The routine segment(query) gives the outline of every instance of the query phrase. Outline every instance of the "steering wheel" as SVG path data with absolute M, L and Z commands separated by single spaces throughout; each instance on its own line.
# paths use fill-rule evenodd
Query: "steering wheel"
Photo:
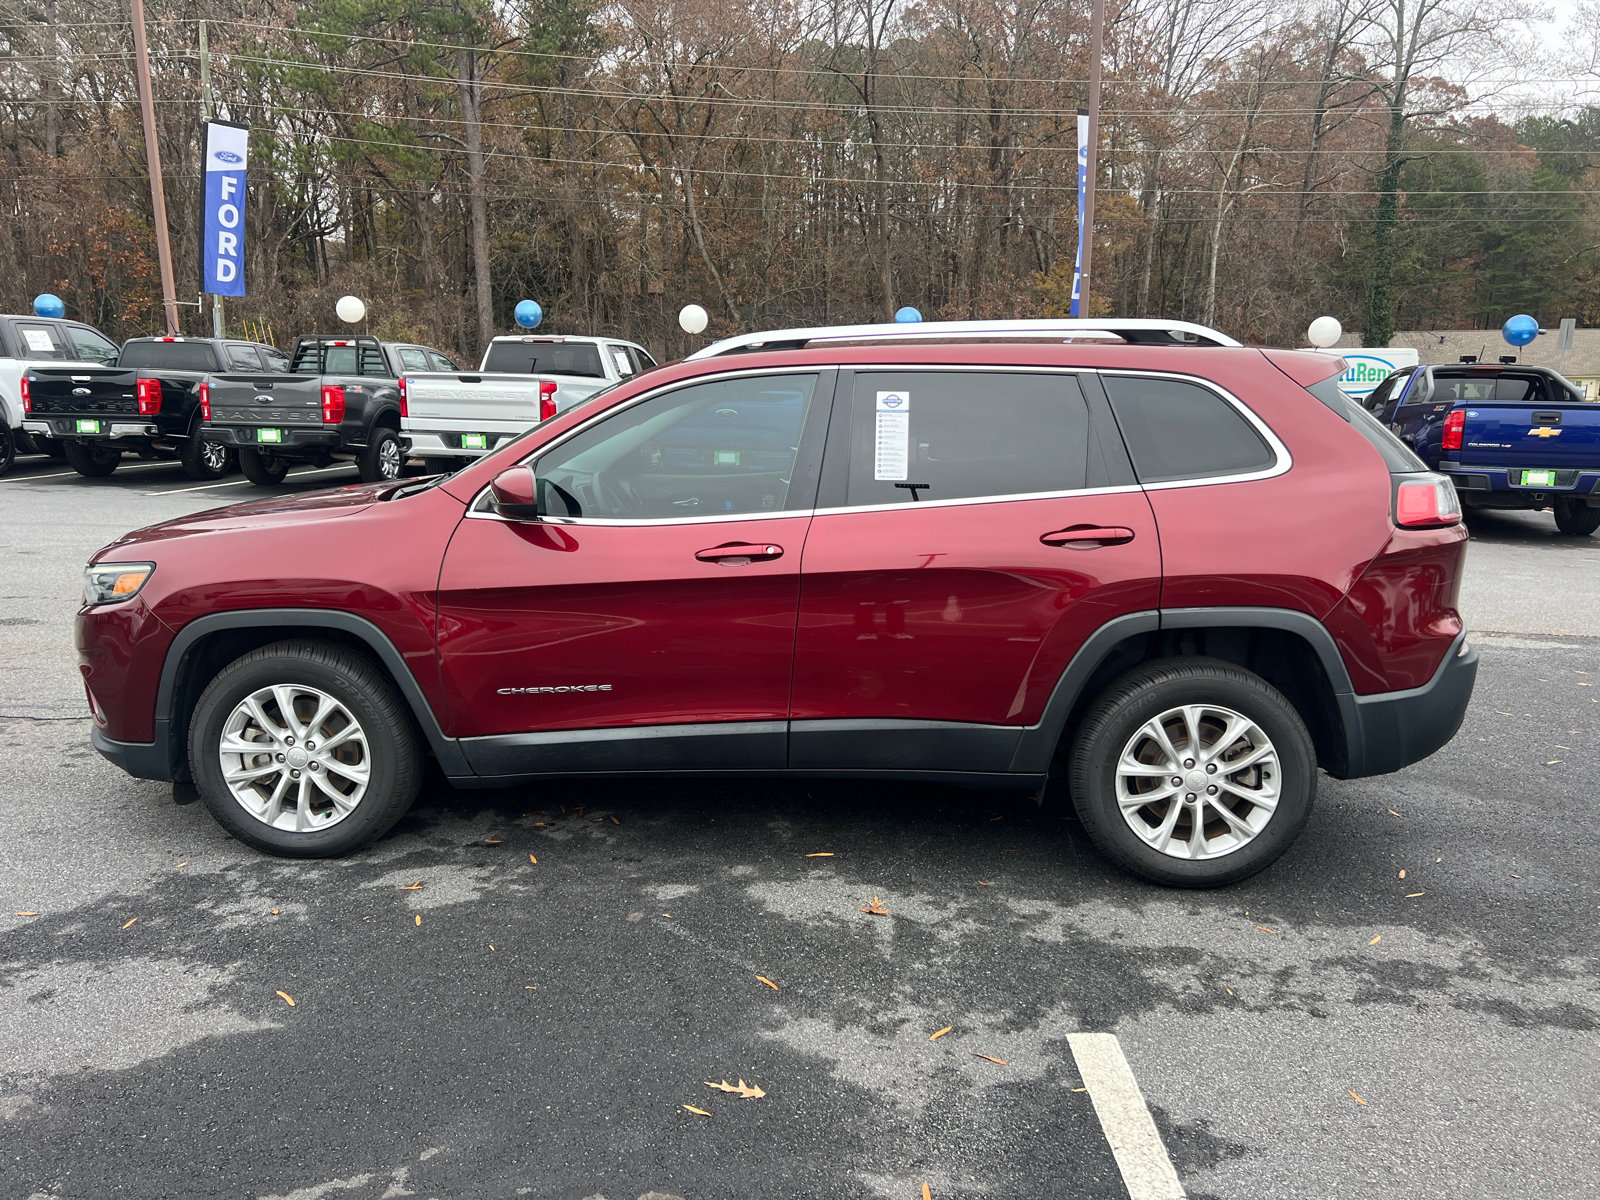
M 595 495 L 609 516 L 625 516 L 640 512 L 644 504 L 625 477 L 614 477 L 606 471 L 596 470 L 591 476 L 591 485 Z

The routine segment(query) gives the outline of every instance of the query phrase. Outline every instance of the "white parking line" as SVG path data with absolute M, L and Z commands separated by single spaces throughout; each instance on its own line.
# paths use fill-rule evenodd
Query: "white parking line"
M 142 495 L 153 496 L 173 494 L 226 487 L 250 485 L 250 480 L 240 479 L 209 484 L 141 493 Z M 290 472 L 285 478 L 298 478 L 329 471 L 354 469 L 354 465 L 349 463 L 342 463 L 326 468 L 318 468 L 300 472 Z
M 1135 1078 L 1115 1036 L 1102 1033 L 1077 1033 L 1067 1035 L 1070 1047 L 1124 1181 L 1130 1200 L 1185 1200 L 1186 1194 L 1172 1165 Z
M 43 479 L 59 478 L 80 475 L 76 470 L 45 475 L 31 476 L 20 476 L 8 479 L 0 480 L 0 483 L 20 483 Z M 119 464 L 119 471 L 160 467 L 181 467 L 176 461 L 163 461 L 128 464 Z

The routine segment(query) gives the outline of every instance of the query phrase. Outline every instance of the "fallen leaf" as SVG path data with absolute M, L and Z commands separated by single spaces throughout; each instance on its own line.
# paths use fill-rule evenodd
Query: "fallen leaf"
M 930 1035 L 929 1040 L 930 1042 L 947 1034 L 953 1030 L 953 1026 L 947 1026 Z
M 542 822 L 533 822 L 530 827 L 541 828 L 549 827 L 548 823 Z
M 1080 1087 L 1071 1089 L 1072 1092 L 1079 1093 L 1086 1092 L 1088 1089 L 1085 1087 Z
M 422 923 L 422 919 L 420 913 L 415 915 L 415 923 L 418 927 Z
M 1373 937 L 1368 943 L 1369 946 L 1378 944 L 1383 939 L 1381 934 Z
M 524 818 L 530 817 L 539 814 L 536 812 L 527 812 L 520 815 Z
M 578 816 L 583 816 L 585 811 L 586 805 L 584 806 L 580 806 L 575 810 Z
M 566 810 L 565 806 L 560 806 L 560 812 L 564 815 L 566 814 Z
M 490 943 L 489 948 L 491 951 L 495 951 L 495 947 L 492 943 L 491 945 Z
M 136 917 L 131 919 L 121 927 L 126 930 L 140 918 Z
M 1555 744 L 1555 748 L 1571 751 L 1571 747 L 1566 746 L 1558 744 Z M 181 866 L 182 864 L 178 864 Z
M 922 1200 L 932 1200 L 930 1188 L 928 1183 L 924 1181 L 922 1189 Z
M 1348 1094 L 1359 1104 L 1364 1107 L 1368 1107 L 1368 1102 L 1351 1090 L 1347 1089 Z
M 985 881 L 980 880 L 976 882 L 981 886 L 991 886 L 991 884 Z
M 536 985 L 524 985 L 524 990 L 537 990 Z
M 275 908 L 271 911 L 271 915 L 278 915 L 280 910 Z
M 1513 714 L 1509 712 L 1503 712 L 1499 710 L 1494 710 L 1500 715 L 1512 716 Z
M 1398 879 L 1405 879 L 1407 873 L 1405 869 L 1401 869 L 1398 874 Z
M 1003 815 L 990 818 L 991 822 L 994 821 L 999 821 L 1004 819 Z
M 1386 810 L 1393 815 L 1400 816 L 1401 814 L 1392 809 Z
M 489 845 L 502 844 L 503 839 L 485 839 L 484 844 Z
M 741 1077 L 736 1085 L 730 1085 L 725 1079 L 719 1083 L 705 1082 L 707 1086 L 717 1090 L 738 1095 L 744 1098 L 760 1098 L 766 1095 L 763 1089 L 755 1085 L 747 1085 Z
M 15 916 L 22 917 L 30 917 L 37 916 L 39 912 L 33 911 L 19 911 L 14 913 Z
M 529 855 L 530 863 L 537 864 L 537 859 L 534 855 L 530 853 Z
M 1547 762 L 1546 761 L 1545 765 L 1559 765 L 1565 761 L 1563 760 L 1551 760 Z
M 422 889 L 424 885 L 423 881 L 418 881 L 410 885 L 406 885 L 398 890 L 415 890 Z
M 1261 931 L 1277 935 L 1280 931 L 1262 926 L 1257 925 L 1255 928 Z
M 685 1104 L 682 1107 L 688 1111 L 700 1115 L 708 1117 L 712 1115 L 710 1112 L 694 1106 Z
M 869 906 L 858 906 L 860 911 L 874 915 L 889 915 L 891 911 L 881 905 L 880 897 L 874 896 Z
M 974 1054 L 974 1056 L 999 1065 L 1009 1065 L 1005 1060 L 982 1054 Z
M 1416 893 L 1407 894 L 1405 898 L 1414 898 L 1421 897 L 1427 893 L 1420 891 Z
M 834 852 L 816 852 L 806 854 L 805 857 L 830 857 L 835 856 Z
M 1511 877 L 1517 879 L 1522 879 L 1523 877 L 1517 874 L 1512 874 Z
M 610 818 L 613 823 L 620 826 L 620 820 L 613 815 Z
M 1006 853 L 1013 853 L 1020 852 L 1020 848 L 1012 848 L 1010 849 L 1005 849 L 1001 852 Z
M 276 994 L 280 996 L 290 1007 L 295 1007 L 297 1002 L 288 994 L 281 990 L 277 990 Z
M 759 981 L 765 984 L 774 990 L 779 990 L 778 985 L 777 985 L 765 976 L 757 975 L 755 978 Z
M 187 865 L 187 860 L 175 864 L 174 869 L 178 869 L 183 867 Z
M 1225 990 L 1229 996 L 1235 995 L 1231 988 L 1225 988 Z

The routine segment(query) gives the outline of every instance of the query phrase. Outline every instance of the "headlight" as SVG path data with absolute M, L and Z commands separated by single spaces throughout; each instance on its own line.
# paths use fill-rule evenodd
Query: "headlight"
M 84 603 L 89 606 L 126 601 L 138 593 L 153 573 L 156 564 L 146 562 L 142 563 L 102 563 L 89 565 L 85 570 Z

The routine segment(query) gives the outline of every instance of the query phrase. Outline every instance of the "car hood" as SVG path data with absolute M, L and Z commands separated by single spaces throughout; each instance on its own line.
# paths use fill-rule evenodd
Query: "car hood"
M 411 481 L 356 485 L 288 496 L 275 497 L 207 510 L 130 532 L 112 545 L 116 547 L 154 543 L 194 535 L 244 529 L 311 523 L 353 514 L 387 498 L 389 494 Z

